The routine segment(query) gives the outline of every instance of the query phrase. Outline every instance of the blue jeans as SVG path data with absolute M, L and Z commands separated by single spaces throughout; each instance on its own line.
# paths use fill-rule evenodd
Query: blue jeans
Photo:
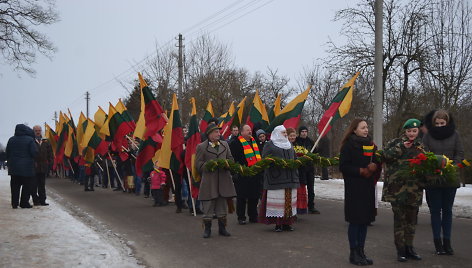
M 436 188 L 432 189 L 426 189 L 426 199 L 430 210 L 431 218 L 431 223 L 433 234 L 434 239 L 441 239 L 441 231 L 442 229 L 443 238 L 447 239 L 451 239 L 452 219 L 452 209 L 457 189 L 458 188 Z

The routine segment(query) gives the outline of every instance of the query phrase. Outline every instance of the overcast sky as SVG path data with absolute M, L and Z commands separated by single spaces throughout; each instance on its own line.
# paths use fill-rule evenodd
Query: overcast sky
M 176 46 L 175 37 L 182 32 L 186 45 L 204 32 L 215 36 L 219 41 L 228 45 L 237 65 L 251 71 L 266 71 L 268 67 L 275 69 L 295 82 L 304 66 L 312 65 L 313 61 L 326 55 L 326 42 L 330 38 L 338 41 L 341 23 L 332 21 L 336 11 L 356 3 L 348 0 L 325 1 L 247 0 L 203 0 L 195 1 L 143 0 L 139 1 L 109 0 L 83 0 L 79 1 L 57 0 L 57 8 L 61 21 L 43 30 L 59 49 L 51 61 L 40 56 L 37 63 L 33 65 L 37 72 L 35 77 L 12 71 L 6 66 L 0 66 L 0 143 L 5 145 L 18 123 L 26 123 L 31 126 L 46 122 L 54 127 L 52 118 L 55 111 L 66 111 L 69 107 L 77 123 L 80 111 L 85 111 L 84 94 L 88 89 L 91 93 L 91 117 L 99 105 L 107 110 L 108 101 L 115 103 L 118 99 L 126 96 L 126 91 L 116 82 L 115 77 L 128 82 L 138 76 L 132 69 L 139 69 L 139 62 L 154 52 L 156 43 L 160 45 Z M 209 18 L 203 23 L 197 23 Z

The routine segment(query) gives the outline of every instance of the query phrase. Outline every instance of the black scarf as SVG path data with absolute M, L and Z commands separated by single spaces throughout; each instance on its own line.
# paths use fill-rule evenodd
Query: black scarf
M 356 147 L 369 146 L 373 144 L 372 138 L 369 136 L 365 137 L 357 136 L 356 134 L 352 133 L 348 138 L 348 142 L 352 144 Z
M 447 125 L 446 126 L 438 127 L 434 126 L 433 121 L 432 123 L 432 118 L 436 110 L 433 110 L 425 116 L 424 123 L 428 130 L 428 134 L 433 138 L 437 140 L 443 140 L 448 138 L 452 136 L 455 132 L 455 124 L 453 119 L 451 115 L 449 113 L 449 121 Z

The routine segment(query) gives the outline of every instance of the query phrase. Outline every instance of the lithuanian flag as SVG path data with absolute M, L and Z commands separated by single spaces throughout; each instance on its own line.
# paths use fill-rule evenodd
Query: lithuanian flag
M 79 118 L 79 120 L 77 130 L 77 135 L 78 151 L 80 155 L 85 155 L 81 153 L 85 147 L 82 146 L 82 141 L 85 131 L 87 127 L 87 123 L 88 123 L 87 119 L 83 113 L 82 111 L 79 117 Z
M 355 81 L 359 75 L 358 71 L 340 90 L 333 99 L 329 107 L 323 115 L 318 124 L 318 129 L 319 135 L 323 136 L 327 134 L 336 120 L 345 116 L 349 111 L 351 106 L 353 95 L 354 85 Z
M 191 100 L 192 106 L 192 110 L 186 140 L 185 165 L 190 171 L 193 179 L 191 187 L 192 197 L 196 198 L 198 195 L 198 190 L 201 178 L 196 169 L 195 162 L 196 152 L 196 148 L 198 144 L 199 144 L 201 140 L 201 136 L 198 127 L 197 113 L 196 110 L 195 98 L 192 97 Z
M 200 123 L 199 129 L 204 132 L 205 132 L 208 125 L 208 121 L 215 116 L 214 115 L 214 114 L 212 105 L 211 100 L 209 100 L 206 108 Z
M 116 110 L 120 113 L 122 117 L 125 121 L 133 130 L 134 131 L 136 127 L 135 121 L 134 120 L 124 104 L 121 100 L 120 98 L 118 102 L 115 106 Z
M 106 121 L 107 117 L 107 115 L 105 111 L 99 106 L 98 105 L 98 109 L 94 115 L 94 117 L 95 127 L 97 131 L 97 135 L 98 133 L 102 139 L 106 139 L 106 135 L 102 134 L 100 134 L 100 131 Z
M 51 144 L 52 150 L 54 154 L 56 153 L 57 145 L 57 141 L 58 137 L 56 133 L 46 122 L 45 131 L 45 137 L 49 142 Z
M 109 111 L 108 115 L 107 120 L 104 124 L 100 132 L 101 134 L 105 134 L 109 137 L 109 141 L 112 141 L 112 145 L 114 146 L 114 150 L 120 151 L 124 140 L 126 135 L 134 131 L 131 127 L 116 109 L 110 102 L 109 104 Z
M 70 118 L 70 119 L 65 115 L 66 120 L 69 127 L 68 137 L 65 145 L 64 154 L 67 157 L 75 161 L 77 161 L 76 157 L 79 155 L 78 150 L 78 148 L 76 136 L 77 131 L 71 114 L 69 110 Z
M 88 119 L 87 120 L 87 124 L 85 132 L 83 138 L 82 137 L 81 147 L 85 148 L 89 147 L 93 149 L 95 153 L 95 154 L 104 155 L 108 152 L 108 143 L 99 136 L 95 126 L 95 124 L 92 120 Z
M 230 106 L 227 112 L 221 115 L 218 119 L 218 123 L 220 127 L 221 127 L 231 120 L 231 119 L 233 115 L 235 110 L 234 103 L 235 102 L 231 102 Z
M 226 139 L 228 138 L 231 133 L 231 128 L 232 126 L 236 126 L 240 127 L 243 121 L 242 116 L 243 116 L 244 108 L 246 97 L 244 97 L 244 98 L 238 105 L 233 113 L 229 116 L 230 112 L 229 110 L 224 124 L 221 126 L 222 130 L 222 136 Z M 232 106 L 234 110 L 234 106 L 232 102 Z
M 269 118 L 266 109 L 265 105 L 263 104 L 261 99 L 257 90 L 256 89 L 256 93 L 254 97 L 253 103 L 249 111 L 249 113 L 246 122 L 251 128 L 252 129 L 254 129 L 254 124 L 258 124 L 261 129 L 265 129 L 268 127 L 269 123 Z
M 269 122 L 273 122 L 271 121 L 280 114 L 281 110 L 281 94 L 278 94 L 273 106 L 271 107 L 268 116 L 269 118 Z
M 60 112 L 59 121 L 56 131 L 59 135 L 57 142 L 56 151 L 56 156 L 55 163 L 62 163 L 63 161 L 64 152 L 66 143 L 69 136 L 69 125 L 66 118 L 62 112 Z
M 173 94 L 172 109 L 170 115 L 169 120 L 167 124 L 164 128 L 164 135 L 160 152 L 157 154 L 158 166 L 167 169 L 169 169 L 182 175 L 181 168 L 182 159 L 182 155 L 184 140 L 181 121 L 179 111 L 176 94 Z
M 161 106 L 155 98 L 147 84 L 140 73 L 138 73 L 139 80 L 141 92 L 141 112 L 134 132 L 134 136 L 139 138 L 142 140 L 146 140 L 147 137 L 152 137 L 155 141 L 160 142 L 162 139 L 158 132 L 163 129 L 166 124 L 166 120 L 163 108 Z
M 270 134 L 275 127 L 279 125 L 283 125 L 287 128 L 296 128 L 298 125 L 304 105 L 312 86 L 310 84 L 307 89 L 295 98 L 283 108 L 277 116 L 271 121 L 269 126 L 267 130 Z
M 144 174 L 150 173 L 154 168 L 153 158 L 157 150 L 160 148 L 161 144 L 156 142 L 150 137 L 145 140 L 141 141 L 137 154 L 135 166 L 137 175 L 138 177 L 142 178 Z

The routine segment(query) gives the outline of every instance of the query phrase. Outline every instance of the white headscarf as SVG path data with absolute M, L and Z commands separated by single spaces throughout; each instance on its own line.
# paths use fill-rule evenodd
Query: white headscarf
M 277 148 L 278 147 L 284 149 L 290 149 L 292 146 L 287 137 L 286 137 L 282 135 L 282 131 L 286 130 L 286 128 L 282 125 L 278 125 L 280 126 L 275 127 L 272 132 L 271 135 L 271 140 Z

